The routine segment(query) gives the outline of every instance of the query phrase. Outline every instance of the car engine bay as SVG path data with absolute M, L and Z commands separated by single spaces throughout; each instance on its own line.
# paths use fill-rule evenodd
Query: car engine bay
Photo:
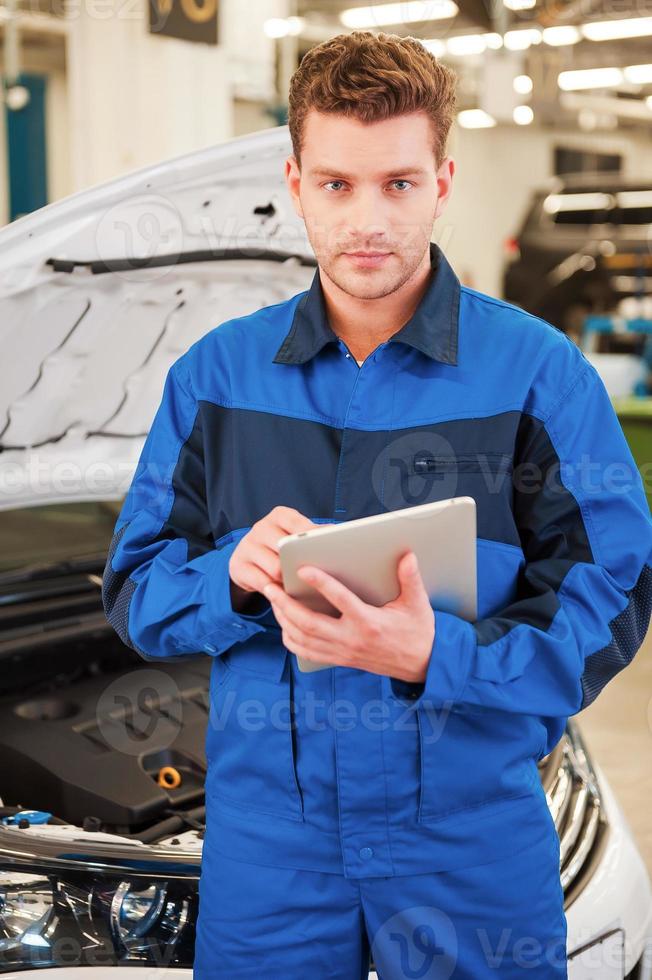
M 178 831 L 193 829 L 201 834 L 204 824 L 205 736 L 209 710 L 208 693 L 211 662 L 208 656 L 184 657 L 182 662 L 146 661 L 112 635 L 103 634 L 14 656 L 13 670 L 6 672 L 13 690 L 0 696 L 0 793 L 4 821 L 27 809 L 51 815 L 48 821 L 155 843 Z

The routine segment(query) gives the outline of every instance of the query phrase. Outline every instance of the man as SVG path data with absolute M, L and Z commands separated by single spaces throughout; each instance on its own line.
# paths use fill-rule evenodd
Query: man
M 566 977 L 566 926 L 559 872 L 559 841 L 536 765 L 562 737 L 567 718 L 588 705 L 639 649 L 650 620 L 652 525 L 642 483 L 603 384 L 579 349 L 551 324 L 460 284 L 431 232 L 451 193 L 455 162 L 444 154 L 455 102 L 455 76 L 415 39 L 353 31 L 309 50 L 291 80 L 289 125 L 294 150 L 285 167 L 289 193 L 320 263 L 309 291 L 212 329 L 173 364 L 112 544 L 104 578 L 104 608 L 121 637 L 147 659 L 207 653 L 212 656 L 206 778 L 207 824 L 203 850 L 195 974 L 196 978 L 366 978 L 370 949 L 382 980 L 410 977 Z M 411 552 L 399 561 L 400 596 L 381 607 L 369 606 L 326 572 L 304 567 L 305 577 L 340 610 L 337 618 L 312 612 L 283 591 L 277 543 L 287 533 L 467 493 L 476 499 L 478 522 L 478 621 L 471 623 L 431 605 Z M 331 665 L 318 671 L 299 671 L 295 654 Z

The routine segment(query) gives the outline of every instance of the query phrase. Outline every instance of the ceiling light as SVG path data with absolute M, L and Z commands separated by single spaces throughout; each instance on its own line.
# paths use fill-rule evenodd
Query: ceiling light
M 640 65 L 625 66 L 624 71 L 625 80 L 630 83 L 637 84 L 647 84 L 652 83 L 652 64 L 644 64 Z
M 435 57 L 440 58 L 446 53 L 446 42 L 440 39 L 428 39 L 420 41 Z
M 636 209 L 641 208 L 648 208 L 652 207 L 652 192 L 648 190 L 635 190 L 631 191 L 617 191 L 616 196 L 618 205 L 623 208 L 632 208 Z
M 505 7 L 511 10 L 516 11 L 524 10 L 533 8 L 536 4 L 536 0 L 502 0 Z
M 300 17 L 289 17 L 287 18 L 270 18 L 265 21 L 263 27 L 264 33 L 271 38 L 281 38 L 290 35 L 299 35 L 303 29 L 304 23 L 304 19 Z
M 644 17 L 642 18 L 629 18 L 622 20 L 611 20 L 591 22 L 581 25 L 581 31 L 585 38 L 595 41 L 608 40 L 652 35 L 652 17 Z
M 528 125 L 533 121 L 534 115 L 533 111 L 529 105 L 517 105 L 513 111 L 513 118 L 515 123 L 519 125 Z
M 457 115 L 457 121 L 462 128 L 474 129 L 477 128 L 488 128 L 496 125 L 495 119 L 487 113 L 480 109 L 461 110 Z
M 486 37 L 482 34 L 464 34 L 450 37 L 446 40 L 446 48 L 449 53 L 453 55 L 459 56 L 482 53 L 486 50 L 487 46 Z
M 514 78 L 513 83 L 514 92 L 523 95 L 529 94 L 533 88 L 533 83 L 531 77 L 527 75 L 519 75 Z
M 574 44 L 581 40 L 581 35 L 580 31 L 577 27 L 569 25 L 544 28 L 543 32 L 543 39 L 544 43 L 554 46 L 558 46 Z
M 411 0 L 411 2 L 389 3 L 364 7 L 348 8 L 340 13 L 340 20 L 343 25 L 350 28 L 371 28 L 397 24 L 451 18 L 458 13 L 458 5 L 451 0 Z
M 613 197 L 607 193 L 597 192 L 579 192 L 581 193 L 550 194 L 543 200 L 543 208 L 546 213 L 551 214 L 567 211 L 602 211 L 611 207 L 613 203 Z
M 537 44 L 541 42 L 542 38 L 542 32 L 538 29 L 537 28 L 526 29 L 507 31 L 504 37 L 504 45 L 509 50 L 524 50 L 528 48 L 533 44 Z
M 558 75 L 558 84 L 561 89 L 567 91 L 598 88 L 621 85 L 623 81 L 623 73 L 621 69 L 614 67 L 564 71 Z

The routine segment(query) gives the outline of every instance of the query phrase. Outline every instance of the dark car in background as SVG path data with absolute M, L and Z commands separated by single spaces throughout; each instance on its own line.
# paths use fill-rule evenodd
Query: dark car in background
M 506 263 L 503 276 L 503 297 L 550 322 L 578 339 L 586 315 L 616 312 L 622 299 L 652 297 L 652 177 L 636 179 L 602 173 L 570 175 L 555 178 L 546 186 L 534 192 L 518 232 L 505 242 Z

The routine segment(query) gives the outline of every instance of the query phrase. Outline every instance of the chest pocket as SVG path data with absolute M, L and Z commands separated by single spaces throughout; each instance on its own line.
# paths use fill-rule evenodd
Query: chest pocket
M 265 642 L 254 636 L 246 645 L 237 645 L 214 660 L 211 678 L 211 699 L 209 725 L 206 743 L 208 766 L 206 790 L 211 796 L 235 807 L 299 821 L 303 820 L 303 802 L 296 774 L 294 727 L 291 692 L 291 672 L 287 663 L 288 651 L 276 640 Z
M 409 475 L 402 490 L 403 498 L 414 505 L 462 496 L 472 497 L 476 501 L 478 535 L 515 544 L 516 536 L 513 513 L 512 455 L 498 451 L 483 450 L 475 452 L 456 453 L 447 451 L 443 454 L 422 450 L 408 457 L 406 469 Z
M 472 453 L 461 453 L 454 455 L 437 455 L 426 453 L 418 453 L 412 458 L 411 473 L 424 476 L 429 475 L 438 475 L 443 476 L 452 473 L 476 473 L 497 476 L 510 473 L 512 466 L 512 458 L 509 454 L 493 451 L 480 451 Z

